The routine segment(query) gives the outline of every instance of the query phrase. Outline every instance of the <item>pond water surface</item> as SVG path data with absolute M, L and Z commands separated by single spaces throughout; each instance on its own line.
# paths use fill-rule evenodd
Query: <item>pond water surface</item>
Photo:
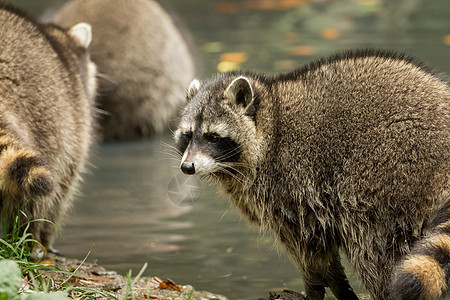
M 145 262 L 149 263 L 146 275 L 156 275 L 164 279 L 168 277 L 181 284 L 189 283 L 199 290 L 207 290 L 225 295 L 232 299 L 254 299 L 267 295 L 267 290 L 287 288 L 301 291 L 303 287 L 296 270 L 284 255 L 277 252 L 271 237 L 260 235 L 256 229 L 249 228 L 234 208 L 229 207 L 228 198 L 218 196 L 215 188 L 202 181 L 199 197 L 193 202 L 179 202 L 174 195 L 174 177 L 182 182 L 178 168 L 179 161 L 174 159 L 167 144 L 173 144 L 168 134 L 145 141 L 105 144 L 99 147 L 92 160 L 93 167 L 85 179 L 80 196 L 56 246 L 65 256 L 83 259 L 89 252 L 89 259 L 125 274 L 131 268 L 135 275 Z M 285 71 L 318 57 L 330 54 L 342 49 L 371 47 L 392 49 L 412 54 L 441 72 L 450 73 L 450 2 L 446 0 L 401 0 L 397 1 L 367 0 L 278 0 L 191 1 L 181 0 L 162 1 L 179 19 L 187 31 L 192 33 L 202 67 L 200 78 L 232 68 L 252 69 L 271 73 Z M 53 0 L 42 1 L 16 0 L 15 2 L 35 15 L 39 15 L 59 1 Z M 352 284 L 357 292 L 363 292 L 349 267 Z

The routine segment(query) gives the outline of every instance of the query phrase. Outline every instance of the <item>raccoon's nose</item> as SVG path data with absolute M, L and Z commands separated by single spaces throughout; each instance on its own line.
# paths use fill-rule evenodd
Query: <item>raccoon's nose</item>
M 194 163 L 192 162 L 183 162 L 181 165 L 181 169 L 183 173 L 190 175 L 195 174 L 195 170 Z

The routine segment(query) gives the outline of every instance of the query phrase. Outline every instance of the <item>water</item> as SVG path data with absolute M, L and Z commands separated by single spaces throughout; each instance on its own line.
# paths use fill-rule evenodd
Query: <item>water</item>
M 237 211 L 229 207 L 228 198 L 218 196 L 214 188 L 201 182 L 201 194 L 195 203 L 183 202 L 181 207 L 168 195 L 172 179 L 179 174 L 178 161 L 173 160 L 165 143 L 171 144 L 171 136 L 165 135 L 146 141 L 101 145 L 93 156 L 91 173 L 86 176 L 82 191 L 56 245 L 68 257 L 83 258 L 89 253 L 89 259 L 125 274 L 131 268 L 135 275 L 146 261 L 150 264 L 145 274 L 172 279 L 181 284 L 190 282 L 199 290 L 208 290 L 226 295 L 231 299 L 254 299 L 267 295 L 267 290 L 287 288 L 298 290 L 304 289 L 296 270 L 288 260 L 274 248 L 272 238 L 261 235 L 241 220 Z M 446 0 L 403 0 L 399 1 L 365 0 L 236 0 L 232 1 L 206 0 L 168 0 L 163 3 L 177 15 L 186 30 L 192 33 L 202 67 L 200 78 L 232 68 L 241 68 L 270 73 L 283 72 L 316 58 L 349 48 L 380 48 L 397 50 L 411 54 L 442 72 L 450 74 L 450 2 Z M 15 0 L 36 16 L 60 1 L 54 0 L 39 1 Z M 350 279 L 357 292 L 363 292 L 350 268 Z
M 250 229 L 234 209 L 229 208 L 228 198 L 218 196 L 214 188 L 206 182 L 201 182 L 201 195 L 195 202 L 182 202 L 180 207 L 168 193 L 173 190 L 171 179 L 180 174 L 178 167 L 179 163 L 166 154 L 167 148 L 164 144 L 172 141 L 169 135 L 149 141 L 115 144 L 110 144 L 102 146 L 93 162 L 96 167 L 86 178 L 83 188 L 83 195 L 79 198 L 63 232 L 56 246 L 65 256 L 82 258 L 91 250 L 89 259 L 97 259 L 100 264 L 123 273 L 133 268 L 135 275 L 145 262 L 150 263 L 146 274 L 171 279 L 179 283 L 190 283 L 200 290 L 204 289 L 224 294 L 233 299 L 253 299 L 257 296 L 265 296 L 266 290 L 286 287 L 300 289 L 301 285 L 295 268 L 273 248 L 273 239 L 259 235 L 256 229 Z

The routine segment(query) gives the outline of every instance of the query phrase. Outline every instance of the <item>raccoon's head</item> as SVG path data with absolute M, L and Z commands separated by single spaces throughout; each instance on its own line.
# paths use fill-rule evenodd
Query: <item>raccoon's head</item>
M 190 84 L 187 95 L 187 104 L 182 115 L 178 128 L 174 134 L 175 143 L 182 156 L 180 167 L 185 174 L 227 176 L 234 177 L 239 174 L 246 174 L 255 168 L 255 162 L 259 152 L 255 117 L 259 100 L 254 91 L 254 80 L 248 77 L 229 74 L 227 75 L 219 75 L 215 78 L 202 82 L 195 80 Z

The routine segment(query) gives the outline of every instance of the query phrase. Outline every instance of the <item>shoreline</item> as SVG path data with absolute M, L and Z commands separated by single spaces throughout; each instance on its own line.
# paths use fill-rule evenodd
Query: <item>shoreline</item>
M 82 290 L 88 290 L 95 299 L 131 299 L 142 300 L 146 299 L 175 300 L 189 299 L 204 300 L 229 300 L 227 297 L 206 291 L 196 291 L 194 287 L 188 284 L 178 284 L 169 279 L 161 279 L 157 277 L 141 277 L 139 273 L 135 278 L 133 274 L 125 276 L 117 273 L 116 271 L 108 270 L 94 262 L 89 262 L 57 256 L 46 259 L 40 262 L 41 265 L 49 267 L 49 270 L 42 271 L 42 276 L 50 279 L 54 281 L 56 286 L 64 288 L 64 285 L 69 285 L 68 295 L 74 299 L 84 299 Z M 146 266 L 145 264 L 141 272 L 145 270 Z

